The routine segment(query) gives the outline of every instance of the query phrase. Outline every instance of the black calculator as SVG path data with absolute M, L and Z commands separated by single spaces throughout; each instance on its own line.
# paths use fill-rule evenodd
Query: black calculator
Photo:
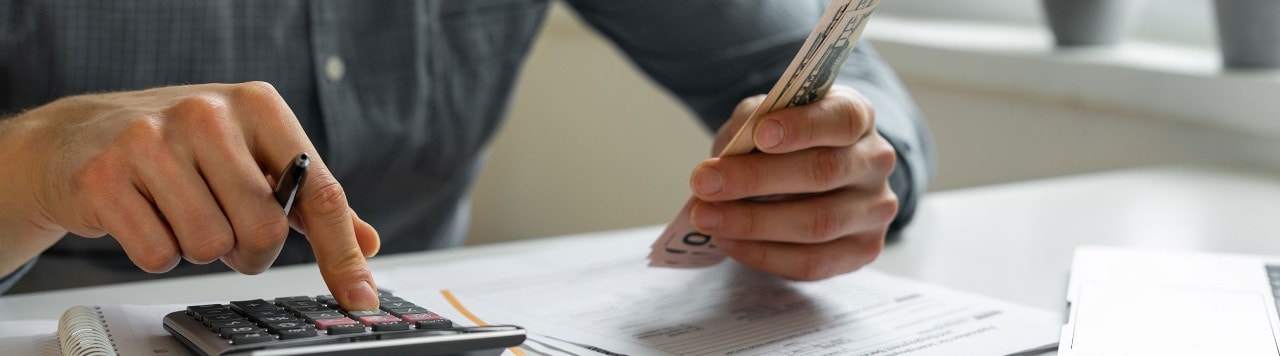
M 195 305 L 170 313 L 163 318 L 163 327 L 174 337 L 198 354 L 205 355 L 354 355 L 387 354 L 490 356 L 502 354 L 503 349 L 523 344 L 527 332 L 518 326 L 506 325 L 464 327 L 427 309 L 385 292 L 380 292 L 380 310 L 344 311 L 332 296 L 303 296 L 235 301 L 224 304 Z

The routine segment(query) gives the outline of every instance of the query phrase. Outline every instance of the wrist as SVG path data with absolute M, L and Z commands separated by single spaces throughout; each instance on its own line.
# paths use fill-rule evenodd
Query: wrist
M 37 141 L 33 136 L 39 123 L 23 114 L 0 119 L 0 168 L 0 212 L 0 246 L 5 246 L 0 251 L 0 276 L 12 272 L 57 242 L 66 232 L 49 217 L 36 198 L 38 177 L 38 167 L 31 164 L 40 151 L 32 145 Z

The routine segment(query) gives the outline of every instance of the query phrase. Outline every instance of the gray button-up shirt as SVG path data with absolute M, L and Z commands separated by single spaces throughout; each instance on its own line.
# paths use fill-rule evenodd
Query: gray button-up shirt
M 513 84 L 548 8 L 548 0 L 242 1 L 178 1 L 0 0 L 0 114 L 18 112 L 70 95 L 191 83 L 263 81 L 274 83 L 349 194 L 350 205 L 381 232 L 384 254 L 458 245 L 466 228 L 466 196 L 486 147 L 504 117 Z M 825 6 L 826 1 L 792 0 L 693 1 L 685 0 L 567 0 L 580 16 L 619 46 L 643 70 L 690 106 L 709 129 L 720 126 L 736 103 L 747 96 L 767 92 L 806 38 Z M 878 128 L 899 152 L 900 162 L 890 182 L 904 203 L 896 228 L 908 219 L 931 171 L 929 139 L 922 119 L 895 76 L 864 43 L 849 60 L 840 81 L 859 89 L 876 107 Z M 65 238 L 40 257 L 12 291 L 29 291 L 154 278 L 134 267 L 112 239 Z M 292 235 L 276 264 L 314 261 L 305 240 Z M 169 276 L 229 270 L 218 263 L 197 267 L 184 262 Z M 19 273 L 0 280 L 0 289 L 15 280 Z

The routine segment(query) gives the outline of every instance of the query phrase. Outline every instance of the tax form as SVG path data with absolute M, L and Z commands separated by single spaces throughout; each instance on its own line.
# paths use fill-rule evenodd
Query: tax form
M 553 354 L 624 355 L 1004 355 L 1056 344 L 1059 328 L 1055 314 L 917 282 L 869 269 L 817 282 L 790 281 L 728 263 L 704 269 L 686 270 L 646 268 L 646 251 L 602 244 L 585 239 L 556 248 L 529 252 L 516 257 L 485 259 L 427 267 L 399 268 L 379 272 L 377 281 L 400 294 L 427 294 L 446 286 L 470 311 L 489 322 L 521 325 L 529 330 L 530 346 L 555 345 Z

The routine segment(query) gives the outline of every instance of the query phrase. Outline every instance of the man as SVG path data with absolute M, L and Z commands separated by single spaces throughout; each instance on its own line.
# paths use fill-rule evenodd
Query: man
M 16 282 L 18 292 L 146 278 L 145 272 L 181 275 L 229 268 L 251 275 L 276 264 L 316 261 L 329 288 L 346 309 L 376 308 L 375 285 L 365 260 L 379 251 L 402 252 L 458 245 L 467 224 L 465 194 L 477 172 L 482 151 L 501 121 L 514 80 L 549 4 L 544 0 L 305 1 L 121 2 L 9 0 L 0 7 L 0 110 L 10 115 L 0 123 L 0 271 L 0 290 Z M 691 186 L 700 200 L 690 216 L 702 232 L 716 236 L 719 248 L 745 265 L 791 278 L 818 279 L 855 270 L 878 255 L 888 228 L 904 225 L 927 182 L 930 146 L 921 118 L 892 73 L 864 44 L 848 61 L 836 89 L 815 104 L 773 113 L 752 133 L 763 154 L 707 160 L 694 168 Z M 618 44 L 641 68 L 687 103 L 724 144 L 760 99 L 744 99 L 768 90 L 802 44 L 826 4 L 820 1 L 570 0 L 569 4 L 588 22 Z M 274 176 L 300 151 L 316 156 L 293 213 L 286 217 L 270 194 Z M 742 198 L 794 193 L 795 199 L 759 203 Z M 89 237 L 111 235 L 114 239 L 62 238 L 67 233 Z M 286 238 L 290 225 L 307 236 Z

